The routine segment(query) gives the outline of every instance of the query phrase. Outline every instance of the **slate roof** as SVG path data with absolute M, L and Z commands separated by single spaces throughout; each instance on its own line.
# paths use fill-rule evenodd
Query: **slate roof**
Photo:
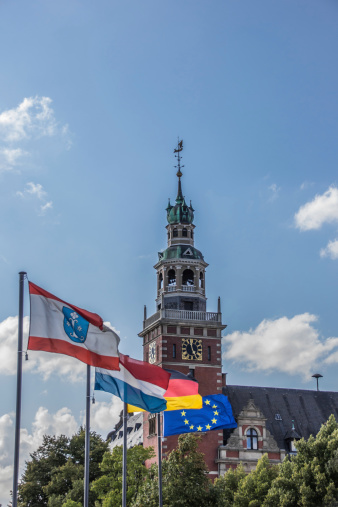
M 239 414 L 251 398 L 264 415 L 266 419 L 266 426 L 275 439 L 279 448 L 286 449 L 285 440 L 289 434 L 292 428 L 292 420 L 294 420 L 295 431 L 302 437 L 308 439 L 311 434 L 315 436 L 318 432 L 322 424 L 327 421 L 332 413 L 338 421 L 338 392 L 313 391 L 296 389 L 274 388 L 243 386 L 230 386 L 223 387 L 223 394 L 227 395 L 232 406 L 235 419 Z M 276 415 L 279 414 L 280 418 Z

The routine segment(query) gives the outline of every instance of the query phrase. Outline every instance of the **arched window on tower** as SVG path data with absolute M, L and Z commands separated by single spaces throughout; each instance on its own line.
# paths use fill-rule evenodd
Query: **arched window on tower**
M 187 237 L 188 236 L 188 232 L 186 228 L 183 228 L 182 233 L 182 237 Z
M 202 272 L 201 271 L 199 278 L 199 286 L 200 288 L 204 288 L 204 277 Z
M 178 237 L 178 231 L 179 230 L 175 229 L 173 231 L 173 237 Z
M 172 287 L 176 286 L 176 273 L 174 269 L 170 269 L 168 272 L 168 287 Z
M 190 269 L 186 269 L 183 271 L 182 278 L 182 285 L 185 286 L 194 286 L 194 274 L 192 270 Z
M 193 230 L 191 230 L 191 239 L 193 239 Z
M 170 231 L 168 231 L 168 240 L 170 240 Z
M 161 290 L 163 286 L 163 277 L 162 273 L 159 273 L 158 280 L 158 290 Z
M 246 433 L 247 439 L 247 449 L 256 450 L 258 449 L 258 436 L 257 431 L 252 428 L 249 428 Z

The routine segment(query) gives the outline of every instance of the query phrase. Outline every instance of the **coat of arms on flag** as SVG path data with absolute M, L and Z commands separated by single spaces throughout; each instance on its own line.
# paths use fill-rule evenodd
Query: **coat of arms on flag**
M 79 315 L 72 309 L 64 306 L 62 309 L 64 316 L 64 329 L 66 333 L 71 340 L 75 342 L 82 343 L 86 340 L 87 335 L 89 326 L 89 322 L 87 322 L 84 318 Z

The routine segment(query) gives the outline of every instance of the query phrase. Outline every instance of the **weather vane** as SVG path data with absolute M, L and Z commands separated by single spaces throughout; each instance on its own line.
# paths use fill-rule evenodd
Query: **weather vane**
M 174 153 L 176 158 L 177 158 L 177 165 L 175 166 L 174 167 L 178 169 L 177 174 L 178 178 L 180 179 L 182 175 L 181 168 L 185 167 L 184 166 L 184 165 L 181 166 L 181 157 L 180 153 L 183 149 L 183 140 L 179 140 L 179 137 L 178 140 L 177 148 L 174 149 Z

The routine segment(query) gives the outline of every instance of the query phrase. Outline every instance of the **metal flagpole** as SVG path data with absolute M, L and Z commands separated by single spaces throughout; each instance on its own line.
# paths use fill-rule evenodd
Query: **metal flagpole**
M 127 404 L 128 403 L 124 402 L 123 407 L 123 457 L 122 480 L 122 507 L 126 507 L 127 481 L 127 419 L 128 415 L 127 410 Z
M 19 285 L 19 309 L 18 332 L 18 344 L 17 367 L 17 384 L 16 407 L 15 441 L 14 456 L 13 488 L 13 496 L 12 507 L 17 507 L 17 494 L 18 484 L 19 462 L 20 433 L 21 413 L 22 376 L 22 356 L 23 334 L 23 322 L 24 300 L 24 283 L 26 272 L 20 272 Z
M 162 450 L 161 445 L 162 447 L 161 436 L 161 415 L 159 412 L 157 415 L 157 423 L 158 443 L 158 473 L 159 493 L 159 507 L 163 507 L 162 494 L 162 454 Z
M 85 439 L 85 461 L 84 482 L 84 507 L 88 507 L 89 497 L 89 466 L 90 444 L 90 365 L 87 365 L 87 375 L 86 398 L 86 416 Z

